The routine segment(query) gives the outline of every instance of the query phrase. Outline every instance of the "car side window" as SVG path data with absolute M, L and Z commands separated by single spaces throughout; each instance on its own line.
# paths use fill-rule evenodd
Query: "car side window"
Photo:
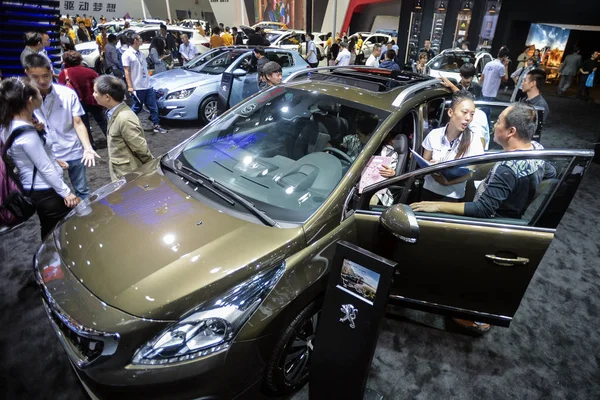
M 277 52 L 273 51 L 275 52 L 268 52 L 267 51 L 266 56 L 269 61 L 274 61 L 278 63 L 282 68 L 285 68 L 293 66 L 293 60 L 292 56 L 288 53 L 284 52 Z
M 295 35 L 291 35 L 288 37 L 282 40 L 282 45 L 298 45 L 302 42 L 301 41 L 300 35 L 296 34 Z
M 145 31 L 140 33 L 140 36 L 143 42 L 143 43 L 147 43 L 149 44 L 157 35 L 157 31 L 155 30 L 148 30 L 150 31 Z
M 236 67 L 242 69 L 248 72 L 248 73 L 257 72 L 256 59 L 252 53 L 251 55 L 247 55 L 242 58 Z
M 420 212 L 416 215 L 442 218 L 450 220 L 467 220 L 523 226 L 528 225 L 535 225 L 548 202 L 557 191 L 558 184 L 568 171 L 573 157 L 557 156 L 534 160 L 512 159 L 509 152 L 505 158 L 496 162 L 482 161 L 475 163 L 468 158 L 456 166 L 439 169 L 431 173 L 424 173 L 390 184 L 389 188 L 376 192 L 381 193 L 385 190 L 388 196 L 393 199 L 392 204 L 409 204 L 426 201 L 457 203 L 469 203 L 465 208 L 466 215 L 457 215 L 438 212 Z M 377 195 L 366 194 L 370 201 L 369 209 L 374 210 L 382 210 L 391 204 L 383 204 Z M 509 187 L 511 196 L 498 201 L 502 194 Z
M 424 121 L 423 138 L 432 130 L 442 126 L 443 121 L 446 108 L 445 103 L 452 98 L 449 96 L 444 96 L 431 99 L 425 104 L 424 114 Z

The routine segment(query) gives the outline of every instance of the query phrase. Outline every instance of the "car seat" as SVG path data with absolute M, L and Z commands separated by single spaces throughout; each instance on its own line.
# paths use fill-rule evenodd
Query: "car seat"
M 408 139 L 406 135 L 402 134 L 398 134 L 392 141 L 392 145 L 394 149 L 398 155 L 398 161 L 396 167 L 396 177 L 404 172 L 407 163 L 409 150 L 408 147 Z
M 318 106 L 319 112 L 313 113 L 312 118 L 317 125 L 318 132 L 324 133 L 330 136 L 330 141 L 332 144 L 341 143 L 343 139 L 348 133 L 349 122 L 344 118 L 339 116 L 341 106 L 336 103 L 320 103 Z
M 526 209 L 522 217 L 523 220 L 531 221 L 536 215 L 541 205 L 545 200 L 548 194 L 552 192 L 556 186 L 559 180 L 557 179 L 546 179 L 541 181 L 531 202 Z

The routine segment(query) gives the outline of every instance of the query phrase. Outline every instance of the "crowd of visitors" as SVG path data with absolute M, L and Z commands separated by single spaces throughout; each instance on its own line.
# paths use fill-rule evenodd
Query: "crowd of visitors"
M 85 15 L 63 19 L 58 39 L 62 49 L 62 64 L 55 70 L 46 50 L 50 45 L 50 36 L 45 32 L 27 32 L 24 36 L 24 47 L 20 59 L 27 78 L 5 80 L 1 87 L 3 105 L 0 109 L 1 138 L 5 149 L 18 168 L 23 187 L 31 187 L 31 197 L 39 209 L 42 235 L 46 234 L 69 209 L 90 195 L 85 168 L 94 166 L 98 156 L 90 122 L 90 115 L 107 138 L 111 179 L 116 179 L 151 160 L 152 155 L 146 144 L 143 127 L 137 115 L 145 107 L 149 112 L 153 133 L 169 133 L 160 124 L 156 93 L 150 84 L 150 76 L 174 68 L 176 59 L 182 65 L 193 59 L 199 51 L 186 34 L 173 34 L 161 23 L 157 36 L 152 39 L 147 57 L 139 51 L 143 40 L 125 21 L 119 38 L 101 25 L 94 34 L 95 26 L 108 21 L 103 17 L 98 21 Z M 539 67 L 541 62 L 539 51 L 531 55 L 529 47 L 517 57 L 519 63 L 515 71 L 509 74 L 509 50 L 502 46 L 496 59 L 486 65 L 477 83 L 475 66 L 467 63 L 460 66 L 460 81 L 454 83 L 442 77 L 443 84 L 459 95 L 450 108 L 450 123 L 438 133 L 432 132 L 423 144 L 426 150 L 425 158 L 439 159 L 435 152 L 446 145 L 458 157 L 479 153 L 488 148 L 490 134 L 484 109 L 475 108 L 473 100 L 497 100 L 500 87 L 511 79 L 514 84 L 513 101 L 527 103 L 544 108 L 544 121 L 548 118 L 549 108 L 539 89 L 546 83 L 546 72 Z M 428 39 L 418 53 L 418 59 L 408 66 L 398 60 L 399 49 L 394 41 L 370 45 L 370 54 L 365 58 L 366 45 L 361 34 L 349 36 L 343 32 L 334 36 L 329 32 L 325 46 L 327 66 L 346 66 L 358 64 L 395 71 L 407 68 L 418 74 L 426 73 L 425 64 L 436 55 Z M 265 56 L 264 46 L 270 46 L 266 31 L 258 26 L 248 38 L 237 28 L 219 24 L 214 27 L 196 22 L 190 25 L 209 39 L 211 48 L 244 44 L 253 46 L 261 90 L 282 82 L 282 67 Z M 561 76 L 556 94 L 563 95 L 579 75 L 578 98 L 588 99 L 598 65 L 598 52 L 594 52 L 588 60 L 583 61 L 579 49 L 574 49 L 559 68 Z M 82 65 L 82 54 L 76 50 L 76 44 L 94 41 L 101 55 L 103 75 Z M 447 195 L 448 190 L 461 192 L 462 182 L 443 182 L 429 181 L 426 186 L 434 200 L 452 197 Z M 313 34 L 307 32 L 305 58 L 311 67 L 317 67 L 322 59 Z M 72 192 L 61 177 L 63 168 L 67 173 L 72 187 Z M 461 48 L 468 51 L 469 43 L 464 41 Z

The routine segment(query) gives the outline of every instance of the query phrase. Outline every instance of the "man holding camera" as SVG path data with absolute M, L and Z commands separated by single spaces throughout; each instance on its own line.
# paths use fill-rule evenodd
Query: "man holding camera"
M 509 55 L 509 51 L 506 47 L 502 47 L 498 54 L 498 58 L 490 62 L 485 66 L 479 82 L 482 87 L 483 100 L 493 101 L 497 101 L 497 95 L 502 82 L 506 82 L 509 78 L 508 67 L 510 62 Z

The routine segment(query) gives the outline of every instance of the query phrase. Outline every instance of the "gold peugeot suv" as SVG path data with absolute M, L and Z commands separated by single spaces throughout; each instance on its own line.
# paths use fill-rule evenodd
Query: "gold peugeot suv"
M 422 153 L 421 143 L 428 131 L 445 123 L 450 92 L 433 78 L 361 67 L 339 67 L 308 70 L 291 75 L 284 84 L 249 97 L 153 163 L 103 187 L 73 210 L 44 241 L 34 258 L 35 270 L 47 315 L 81 382 L 93 398 L 233 399 L 255 389 L 274 396 L 294 392 L 307 382 L 313 342 L 328 272 L 337 240 L 344 240 L 399 262 L 389 302 L 438 314 L 508 326 L 594 154 L 586 150 L 547 150 L 500 152 L 492 148 L 484 154 L 418 169 L 409 149 Z M 529 159 L 542 160 L 555 166 L 556 176 L 541 183 L 525 213 L 517 218 L 474 218 L 436 213 L 413 213 L 403 205 L 420 200 L 425 176 L 456 167 L 468 167 L 473 175 L 466 183 L 466 201 L 473 198 L 475 189 L 496 162 Z M 394 178 L 365 185 L 360 182 L 372 156 L 380 154 L 383 142 L 390 142 L 399 155 Z M 349 154 L 359 118 L 374 120 L 372 133 L 355 154 Z M 478 103 L 488 111 L 490 127 L 506 103 Z M 385 206 L 374 200 L 382 190 L 393 199 Z

